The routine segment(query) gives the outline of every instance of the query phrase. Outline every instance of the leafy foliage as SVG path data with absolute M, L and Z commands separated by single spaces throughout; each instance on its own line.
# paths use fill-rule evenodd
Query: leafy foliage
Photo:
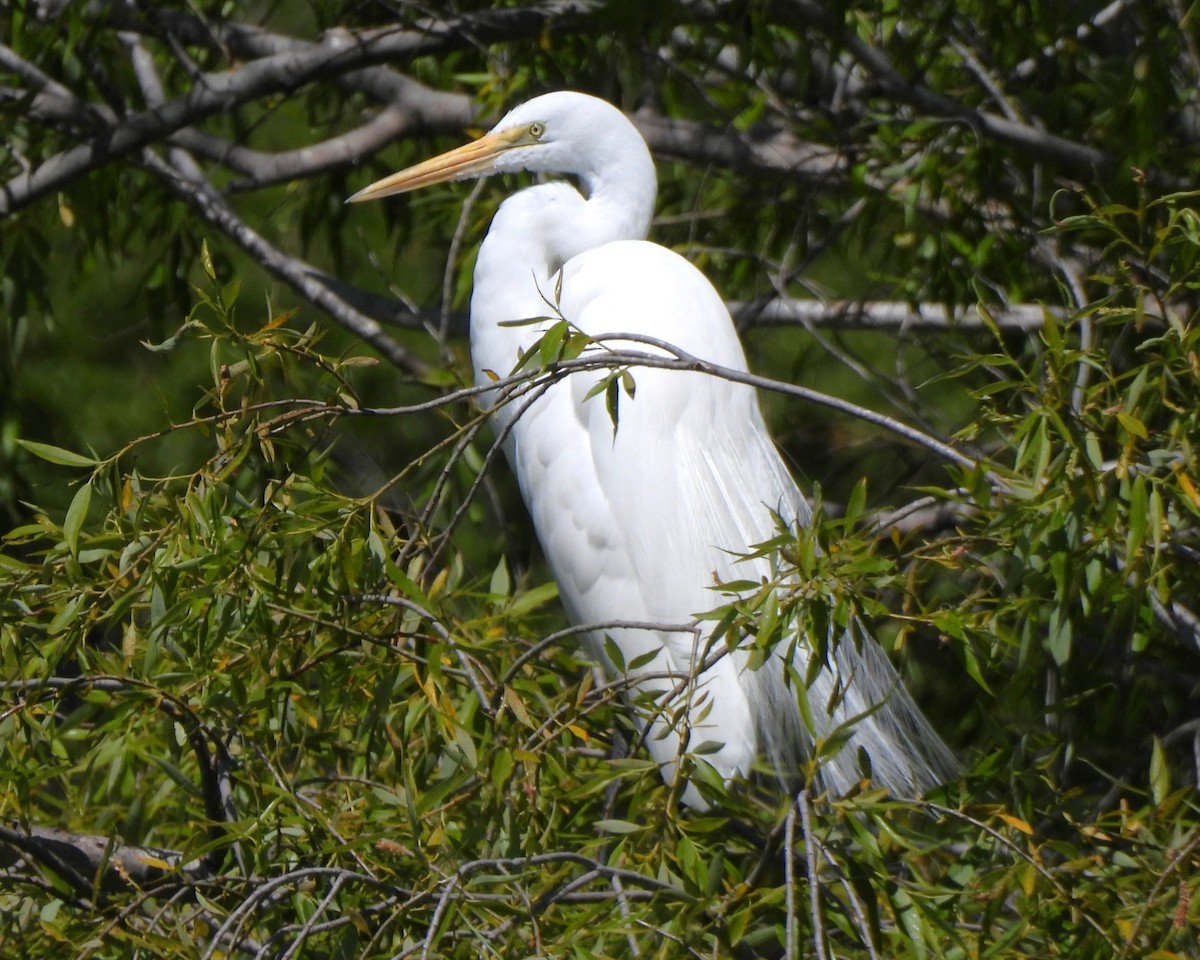
M 712 595 L 724 638 L 769 649 L 795 624 L 867 622 L 902 660 L 907 678 L 968 764 L 962 779 L 928 800 L 901 803 L 864 784 L 845 798 L 821 795 L 812 776 L 838 740 L 819 745 L 792 799 L 769 778 L 725 787 L 705 765 L 703 748 L 685 760 L 715 805 L 706 815 L 685 810 L 641 750 L 621 677 L 599 679 L 577 652 L 473 396 L 458 341 L 413 328 L 396 335 L 431 368 L 399 379 L 354 338 L 317 322 L 300 297 L 266 285 L 229 233 L 223 242 L 137 157 L 98 169 L 8 216 L 0 248 L 5 326 L 0 492 L 7 514 L 0 554 L 0 940 L 4 956 L 615 957 L 619 956 L 1180 957 L 1195 956 L 1200 829 L 1196 795 L 1198 423 L 1196 273 L 1200 247 L 1192 124 L 1195 29 L 1168 4 L 1133 4 L 1081 26 L 1074 9 L 1001 5 L 853 6 L 835 21 L 816 4 L 746 4 L 715 20 L 698 4 L 545 28 L 412 59 L 407 77 L 497 107 L 548 86 L 636 90 L 677 121 L 719 118 L 742 146 L 797 138 L 835 146 L 823 190 L 803 162 L 784 173 L 751 151 L 697 168 L 664 162 L 659 239 L 683 249 L 743 302 L 820 287 L 847 296 L 980 304 L 984 326 L 922 335 L 759 326 L 747 332 L 759 369 L 869 403 L 954 444 L 975 467 L 945 461 L 873 426 L 803 411 L 785 383 L 762 381 L 782 436 L 830 506 L 818 524 L 761 545 L 801 578 Z M 469 288 L 469 255 L 441 270 L 430 252 L 479 238 L 496 198 L 485 193 L 455 228 L 462 197 L 451 190 L 351 222 L 338 205 L 346 170 L 329 167 L 296 188 L 262 183 L 235 210 L 278 243 L 366 286 L 448 294 L 451 315 Z M 138 110 L 128 44 L 140 33 L 170 97 L 187 96 L 196 72 L 229 68 L 222 44 L 190 40 L 183 14 L 229 27 L 214 5 L 116 22 L 72 8 L 53 24 L 14 6 L 5 47 L 78 95 Z M 338 133 L 368 95 L 330 81 L 254 99 L 194 128 L 266 152 Z M 614 417 L 636 387 L 638 364 L 600 352 L 565 321 L 552 327 L 514 376 L 517 391 L 581 367 Z M 32 98 L 6 99 L 5 179 L 72 148 L 78 129 L 47 122 Z M 1046 139 L 1013 143 L 897 90 L 888 65 L 965 110 L 999 113 L 1111 158 L 1088 170 Z M 362 23 L 363 8 L 310 4 L 295 32 Z M 991 319 L 1007 298 L 1047 303 L 1033 335 Z M 66 861 L 38 829 L 100 839 L 94 860 Z

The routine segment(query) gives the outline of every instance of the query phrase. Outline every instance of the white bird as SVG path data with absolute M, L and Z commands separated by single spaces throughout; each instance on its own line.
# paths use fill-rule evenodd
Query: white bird
M 581 625 L 617 620 L 671 625 L 687 622 L 724 601 L 712 584 L 774 576 L 768 559 L 738 559 L 752 547 L 779 535 L 779 523 L 808 524 L 811 510 L 770 438 L 752 388 L 698 372 L 634 368 L 635 396 L 621 395 L 616 426 L 601 397 L 587 397 L 598 375 L 576 372 L 550 387 L 515 418 L 522 401 L 502 405 L 493 415 L 498 428 L 511 427 L 505 448 L 570 619 Z M 350 201 L 374 199 L 446 181 L 520 170 L 574 175 L 580 186 L 556 180 L 522 190 L 501 203 L 477 256 L 471 305 L 471 355 L 478 385 L 511 372 L 520 357 L 551 324 L 501 325 L 550 314 L 552 301 L 562 317 L 588 336 L 625 333 L 658 338 L 704 360 L 744 372 L 748 365 L 724 301 L 698 270 L 674 252 L 646 240 L 656 195 L 655 167 L 645 142 L 627 117 L 605 101 L 571 91 L 539 96 L 511 110 L 488 134 L 470 143 L 383 179 L 355 194 Z M 872 781 L 900 796 L 916 796 L 952 775 L 956 762 L 900 683 L 896 672 L 874 640 L 857 630 L 847 632 L 807 690 L 787 680 L 786 657 L 799 678 L 808 676 L 812 649 L 804 636 L 779 644 L 765 662 L 752 664 L 748 649 L 737 648 L 702 670 L 714 652 L 687 632 L 624 628 L 593 631 L 589 646 L 611 675 L 621 672 L 604 650 L 610 636 L 638 693 L 654 695 L 660 708 L 640 717 L 649 750 L 669 783 L 689 748 L 726 780 L 747 774 L 762 759 L 786 779 L 794 779 L 810 743 L 855 720 L 849 742 L 822 766 L 823 785 L 841 794 L 863 779 L 859 750 L 869 758 Z M 696 808 L 706 805 L 694 783 L 686 783 L 682 799 Z M 806 696 L 815 729 L 807 730 L 796 698 Z M 615 340 L 606 346 L 653 352 L 643 342 Z

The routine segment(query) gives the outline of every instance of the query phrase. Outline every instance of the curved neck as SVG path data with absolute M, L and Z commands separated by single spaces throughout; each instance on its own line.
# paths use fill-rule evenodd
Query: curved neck
M 583 169 L 574 171 L 584 186 L 584 194 L 566 181 L 552 181 L 520 191 L 501 203 L 477 257 L 471 306 L 471 344 L 477 379 L 485 368 L 504 376 L 511 369 L 518 353 L 541 335 L 540 325 L 512 327 L 499 326 L 503 322 L 550 315 L 555 275 L 572 258 L 616 240 L 644 240 L 649 230 L 656 194 L 655 170 L 649 151 L 632 125 L 605 138 Z
M 646 239 L 652 219 L 657 192 L 656 171 L 649 151 L 637 130 L 630 125 L 618 135 L 613 135 L 591 157 L 590 168 L 580 172 L 580 177 L 585 188 L 590 217 L 594 222 L 606 224 L 613 235 L 608 239 Z

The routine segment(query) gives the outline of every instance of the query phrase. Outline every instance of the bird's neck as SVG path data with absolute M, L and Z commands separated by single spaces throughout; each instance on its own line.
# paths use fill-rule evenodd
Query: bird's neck
M 655 205 L 657 186 L 653 160 L 639 139 L 637 145 L 640 149 L 611 164 L 605 166 L 602 173 L 585 174 L 582 179 L 586 195 L 587 218 L 611 234 L 605 242 L 613 240 L 644 240 L 648 233 Z
M 580 173 L 583 192 L 566 181 L 554 181 L 522 190 L 502 203 L 480 249 L 475 270 L 471 312 L 472 357 L 478 380 L 486 368 L 503 376 L 510 370 L 518 355 L 541 335 L 541 326 L 499 326 L 505 322 L 552 315 L 556 273 L 574 257 L 614 241 L 645 239 L 654 208 L 656 187 L 653 162 L 639 138 L 642 156 L 606 166 L 603 174 Z

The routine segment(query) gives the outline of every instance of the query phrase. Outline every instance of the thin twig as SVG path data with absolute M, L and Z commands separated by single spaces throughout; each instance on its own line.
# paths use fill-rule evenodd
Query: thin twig
M 803 830 L 806 838 L 805 846 L 811 911 L 813 918 L 813 940 L 817 960 L 823 960 L 827 958 L 820 892 L 820 880 L 817 861 L 817 850 L 818 844 L 809 842 L 808 838 L 813 836 L 809 793 L 806 785 L 797 798 Z

